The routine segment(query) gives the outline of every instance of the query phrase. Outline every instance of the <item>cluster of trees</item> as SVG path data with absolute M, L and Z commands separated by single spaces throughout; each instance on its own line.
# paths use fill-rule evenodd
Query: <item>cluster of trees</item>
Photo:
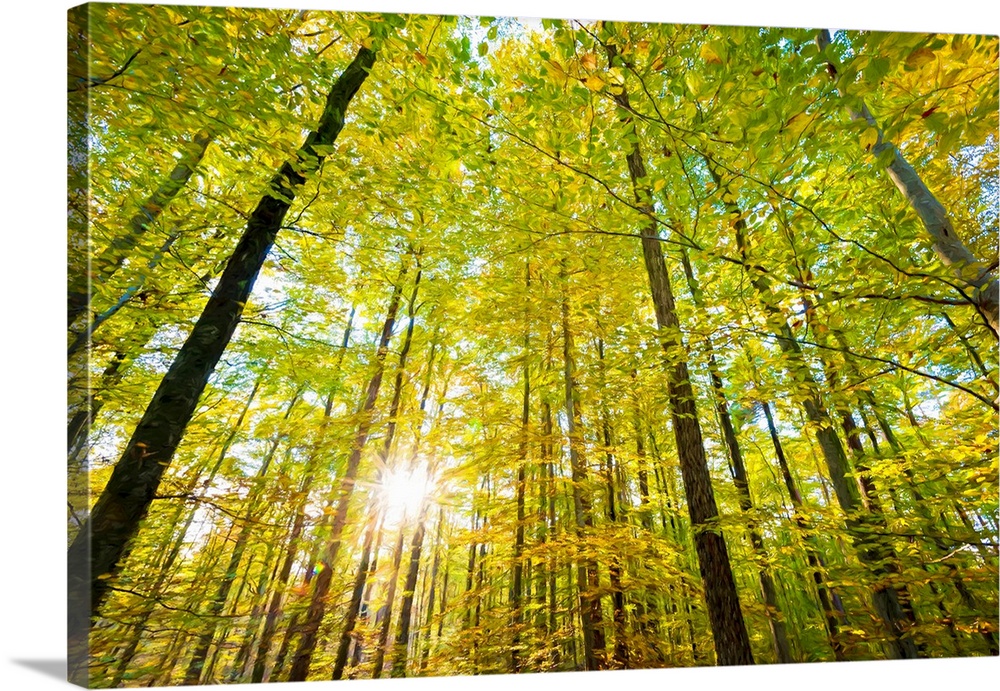
M 997 541 L 997 39 L 993 37 L 449 17 L 245 9 L 95 5 L 70 14 L 69 538 L 70 674 L 96 687 L 998 654 Z

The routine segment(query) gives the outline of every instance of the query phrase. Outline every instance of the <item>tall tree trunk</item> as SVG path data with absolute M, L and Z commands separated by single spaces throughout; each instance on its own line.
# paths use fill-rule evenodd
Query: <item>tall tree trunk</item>
M 181 551 L 188 531 L 197 514 L 197 505 L 191 509 L 184 524 L 178 530 L 176 526 L 184 509 L 184 503 L 180 503 L 168 524 L 175 527 L 173 533 L 175 537 L 164 559 L 156 568 L 157 576 L 148 592 L 150 596 L 144 605 L 138 618 L 134 625 L 135 636 L 122 653 L 118 653 L 118 666 L 111 684 L 112 689 L 118 686 L 135 654 L 146 625 L 153 613 L 167 579 L 172 575 L 173 565 Z M 258 379 L 222 445 L 216 462 L 211 469 L 203 483 L 204 488 L 210 487 L 243 424 L 250 407 L 259 389 L 262 380 Z M 184 488 L 183 494 L 188 495 L 196 488 L 203 467 L 198 467 Z
M 705 344 L 708 356 L 708 366 L 715 402 L 716 409 L 731 464 L 731 469 L 741 508 L 748 521 L 748 534 L 752 549 L 759 559 L 758 579 L 771 635 L 774 652 L 778 663 L 795 663 L 781 611 L 778 604 L 776 588 L 770 570 L 770 560 L 761 535 L 753 515 L 755 510 L 749 486 L 749 480 L 739 440 L 730 414 L 723 381 L 715 355 L 711 337 L 706 337 Z M 682 265 L 694 304 L 700 311 L 705 309 L 701 290 L 686 248 L 682 246 L 681 251 Z
M 977 259 L 964 243 L 954 227 L 944 207 L 927 186 L 913 167 L 892 142 L 886 140 L 882 129 L 863 100 L 853 100 L 847 109 L 852 120 L 862 120 L 875 130 L 877 138 L 871 149 L 873 156 L 880 158 L 886 151 L 891 158 L 886 170 L 894 184 L 920 219 L 933 243 L 933 249 L 943 264 L 952 268 L 957 278 L 972 294 L 972 301 L 996 336 L 1000 330 L 1000 285 L 997 278 L 991 276 L 997 270 L 997 263 Z M 833 58 L 830 33 L 824 29 L 817 36 L 817 43 L 821 51 L 826 53 L 828 71 L 832 79 L 837 80 L 840 72 Z
M 479 514 L 477 509 L 472 514 L 471 530 L 472 538 L 469 545 L 469 555 L 467 563 L 466 575 L 465 594 L 468 601 L 464 625 L 465 629 L 473 629 L 474 609 L 472 605 L 472 597 L 474 585 L 476 558 L 476 552 L 478 544 L 475 538 L 475 534 L 478 528 L 478 520 Z
M 691 382 L 680 334 L 680 327 L 674 304 L 674 298 L 660 243 L 657 222 L 652 219 L 640 233 L 643 255 L 649 279 L 661 343 L 667 358 L 667 387 L 677 448 L 699 564 L 718 661 L 722 665 L 752 664 L 754 660 L 724 537 L 717 525 L 718 511 L 714 496 Z M 636 139 L 626 158 L 635 197 L 642 211 L 652 217 L 652 200 L 646 179 L 647 175 L 632 117 L 623 115 Z M 623 89 L 614 99 L 625 115 L 631 112 L 628 93 Z M 614 67 L 618 53 L 615 45 L 607 45 L 609 65 Z
M 589 537 L 588 532 L 593 526 L 593 520 L 590 497 L 587 490 L 588 474 L 582 453 L 583 439 L 577 428 L 579 418 L 575 377 L 574 341 L 570 323 L 570 310 L 567 285 L 563 285 L 562 316 L 566 434 L 568 438 L 572 481 L 572 493 L 577 536 L 581 541 Z M 586 670 L 596 670 L 604 666 L 604 656 L 605 644 L 599 588 L 599 576 L 596 560 L 590 555 L 581 558 L 577 568 L 577 585 L 579 593 L 582 632 L 584 644 L 584 664 Z M 564 258 L 559 277 L 565 282 L 567 278 Z
M 366 530 L 362 551 L 361 562 L 357 570 L 345 619 L 344 629 L 339 642 L 332 678 L 336 681 L 342 677 L 347 661 L 348 651 L 351 643 L 355 642 L 356 650 L 360 643 L 354 632 L 363 601 L 363 593 L 370 574 L 371 551 L 376 529 L 378 512 L 374 507 Z M 416 303 L 422 271 L 418 268 L 408 305 L 408 324 L 396 371 L 386 433 L 380 455 L 380 467 L 385 469 L 388 465 L 390 452 L 393 444 L 401 400 L 407 360 L 411 346 L 415 323 Z M 380 469 L 376 485 L 380 484 L 385 474 Z M 424 396 L 421 405 L 421 411 L 426 403 L 427 387 L 425 387 Z
M 385 654 L 390 632 L 401 563 L 404 544 L 404 537 L 406 518 L 405 513 L 400 522 L 397 539 L 393 551 L 393 560 L 387 588 L 385 603 L 378 613 L 377 620 L 381 617 L 375 649 L 372 674 L 373 679 L 381 678 L 385 660 Z
M 891 657 L 907 659 L 919 657 L 919 651 L 908 631 L 910 623 L 904 604 L 910 599 L 906 593 L 885 583 L 887 575 L 895 568 L 893 551 L 881 540 L 872 534 L 870 523 L 884 523 L 883 517 L 867 513 L 857 480 L 852 477 L 850 462 L 820 394 L 818 385 L 803 355 L 801 347 L 781 310 L 767 300 L 771 293 L 769 280 L 763 273 L 753 272 L 751 282 L 759 296 L 778 345 L 787 358 L 791 371 L 805 393 L 802 403 L 807 418 L 815 427 L 815 433 L 831 479 L 838 502 L 844 513 L 860 557 L 879 580 L 872 590 L 875 607 L 889 635 L 889 652 Z M 737 245 L 745 266 L 751 266 L 748 250 L 747 227 L 739 206 L 735 201 L 725 201 L 726 210 L 735 221 L 733 225 Z M 705 159 L 712 177 L 722 191 L 726 188 L 712 161 Z
M 413 614 L 414 597 L 416 590 L 420 567 L 423 541 L 425 536 L 427 513 L 430 505 L 425 500 L 421 508 L 414 534 L 411 541 L 409 560 L 400 608 L 400 616 L 397 635 L 395 639 L 393 654 L 391 662 L 391 677 L 405 677 L 410 639 L 410 631 Z
M 525 334 L 523 340 L 524 363 L 523 372 L 521 431 L 518 447 L 516 470 L 516 518 L 511 599 L 511 606 L 513 617 L 513 627 L 511 649 L 511 668 L 514 673 L 521 671 L 521 636 L 524 617 L 522 601 L 524 588 L 523 579 L 523 556 L 525 536 L 525 492 L 530 412 L 530 327 L 528 310 L 525 308 Z M 526 264 L 525 271 L 525 290 L 530 292 L 530 265 Z
M 325 611 L 333 574 L 333 567 L 340 549 L 343 532 L 347 524 L 347 515 L 357 479 L 362 454 L 370 432 L 374 410 L 384 374 L 384 364 L 398 311 L 408 260 L 404 259 L 390 301 L 376 353 L 374 371 L 368 383 L 366 395 L 359 412 L 360 418 L 344 474 L 333 497 L 336 502 L 331 525 L 331 532 L 320 558 L 322 569 L 312 583 L 309 608 L 300 630 L 300 637 L 290 672 L 289 681 L 306 681 L 312 657 L 318 640 L 318 633 Z
M 616 485 L 616 464 L 610 415 L 605 398 L 606 378 L 605 347 L 603 337 L 599 336 L 597 340 L 600 375 L 599 385 L 601 392 L 601 429 L 603 440 L 605 462 L 604 467 L 604 478 L 607 498 L 606 502 L 608 520 L 613 526 L 623 519 L 624 504 L 620 499 Z M 612 617 L 614 636 L 613 661 L 615 668 L 626 668 L 630 666 L 627 632 L 625 592 L 622 580 L 622 560 L 620 554 L 616 553 L 609 558 L 608 571 L 612 597 Z
M 443 506 L 439 508 L 434 546 L 434 554 L 429 577 L 430 586 L 427 601 L 424 628 L 426 633 L 422 640 L 422 649 L 420 655 L 420 671 L 423 672 L 426 668 L 427 663 L 431 648 L 431 636 L 435 605 L 437 576 L 440 568 L 440 557 L 444 519 L 444 510 Z
M 274 550 L 280 546 L 279 540 L 272 539 L 267 541 L 267 547 L 257 583 L 253 588 L 256 595 L 249 619 L 243 634 L 243 639 L 227 676 L 227 682 L 249 681 L 251 670 L 250 663 L 253 647 L 258 643 L 267 604 L 268 586 L 277 577 L 279 566 L 274 559 Z M 286 470 L 282 472 L 287 472 L 287 461 L 291 453 L 291 446 L 286 451 Z M 225 640 L 226 634 L 220 637 Z
M 281 610 L 281 604 L 302 539 L 302 535 L 305 525 L 305 508 L 316 477 L 317 464 L 325 447 L 330 424 L 333 404 L 333 391 L 328 394 L 318 435 L 306 463 L 305 476 L 294 498 L 294 519 L 283 563 L 278 574 L 266 615 L 251 674 L 251 683 L 263 683 L 265 675 L 267 660 Z M 357 306 L 352 304 L 349 314 L 336 364 L 335 373 L 339 376 L 341 366 L 349 345 Z
M 293 162 L 286 162 L 271 181 L 269 193 L 260 200 L 209 301 L 161 383 L 86 522 L 68 552 L 68 635 L 71 650 L 80 651 L 87 647 L 91 618 L 97 615 L 108 592 L 110 577 L 118 573 L 119 564 L 149 507 L 209 379 L 236 328 L 257 277 L 298 188 L 317 170 L 324 156 L 316 151 L 332 145 L 343 127 L 347 106 L 366 78 L 375 60 L 375 52 L 363 47 L 331 88 L 317 130 L 311 132 Z M 77 652 L 71 658 L 83 657 Z
M 554 437 L 553 432 L 553 418 L 551 405 L 547 400 L 543 400 L 541 408 L 542 437 L 543 441 L 541 452 L 545 473 L 546 513 L 546 535 L 548 539 L 554 540 L 557 534 L 556 509 L 557 491 L 553 458 Z M 546 632 L 549 637 L 554 636 L 558 628 L 557 575 L 559 565 L 556 556 L 550 552 L 547 561 L 548 578 L 547 583 L 547 615 Z M 554 666 L 560 663 L 560 646 L 553 645 L 550 660 Z
M 364 536 L 360 561 L 355 576 L 347 611 L 345 624 L 339 640 L 331 678 L 336 681 L 342 679 L 347 663 L 351 643 L 360 644 L 357 640 L 355 630 L 357 618 L 361 610 L 365 587 L 368 579 L 371 575 L 371 562 L 374 539 L 379 521 L 377 513 L 373 508 Z
M 848 659 L 839 636 L 840 621 L 844 616 L 843 608 L 837 595 L 826 584 L 825 564 L 814 542 L 810 527 L 802 513 L 803 500 L 788 465 L 769 404 L 765 401 L 761 403 L 767 422 L 769 433 L 782 476 L 795 511 L 794 520 L 805 536 L 807 561 L 812 572 L 830 643 L 836 659 L 840 661 Z

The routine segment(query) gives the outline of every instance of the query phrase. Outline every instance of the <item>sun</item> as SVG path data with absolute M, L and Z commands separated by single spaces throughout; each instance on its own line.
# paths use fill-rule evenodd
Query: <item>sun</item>
M 431 493 L 433 482 L 424 463 L 417 462 L 408 468 L 392 468 L 384 475 L 379 487 L 379 496 L 385 512 L 385 523 L 390 524 L 397 524 L 418 514 L 424 501 Z

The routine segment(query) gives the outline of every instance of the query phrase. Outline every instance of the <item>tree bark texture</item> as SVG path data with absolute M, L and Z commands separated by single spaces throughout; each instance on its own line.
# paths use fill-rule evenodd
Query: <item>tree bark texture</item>
M 718 510 L 711 483 L 700 425 L 677 317 L 672 289 L 662 250 L 656 221 L 652 219 L 640 233 L 644 259 L 662 345 L 667 359 L 667 385 L 676 444 L 698 559 L 718 661 L 722 665 L 752 664 L 754 660 L 724 537 L 717 524 Z M 652 215 L 652 200 L 646 181 L 647 173 L 637 139 L 626 159 L 636 201 L 645 214 Z M 627 93 L 624 89 L 613 98 L 625 114 L 632 112 Z M 618 50 L 610 44 L 607 48 L 610 65 L 614 66 Z

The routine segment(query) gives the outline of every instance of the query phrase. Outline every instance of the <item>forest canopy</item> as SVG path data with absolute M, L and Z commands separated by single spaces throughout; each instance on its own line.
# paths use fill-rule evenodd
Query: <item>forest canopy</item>
M 998 655 L 998 40 L 993 36 L 225 8 L 90 4 L 69 13 L 68 499 L 70 676 L 75 682 L 103 687 Z

